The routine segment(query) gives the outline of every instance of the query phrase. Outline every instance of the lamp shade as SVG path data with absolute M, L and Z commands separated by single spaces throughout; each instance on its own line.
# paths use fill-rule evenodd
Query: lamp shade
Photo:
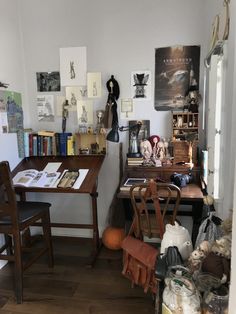
M 106 138 L 108 141 L 115 142 L 119 142 L 119 130 L 118 132 L 119 127 L 118 126 L 114 126 L 116 127 L 113 127 L 109 133 L 108 133 Z

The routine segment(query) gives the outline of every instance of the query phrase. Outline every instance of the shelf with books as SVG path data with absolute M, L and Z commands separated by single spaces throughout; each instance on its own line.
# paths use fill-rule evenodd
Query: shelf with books
M 77 133 L 73 134 L 70 132 L 65 132 L 63 133 L 51 131 L 38 131 L 28 130 L 24 132 L 24 145 L 25 157 L 34 156 L 67 156 L 85 154 L 106 154 L 106 136 L 103 134 L 81 134 Z

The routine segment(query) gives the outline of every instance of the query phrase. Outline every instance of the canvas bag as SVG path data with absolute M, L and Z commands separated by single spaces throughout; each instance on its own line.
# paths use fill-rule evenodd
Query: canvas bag
M 149 290 L 153 293 L 156 293 L 157 289 L 157 282 L 155 278 L 155 267 L 156 259 L 158 254 L 158 250 L 146 243 L 140 240 L 130 236 L 128 236 L 123 240 L 122 245 L 123 251 L 123 267 L 122 274 L 132 282 L 132 287 L 135 284 L 143 287 L 146 294 Z

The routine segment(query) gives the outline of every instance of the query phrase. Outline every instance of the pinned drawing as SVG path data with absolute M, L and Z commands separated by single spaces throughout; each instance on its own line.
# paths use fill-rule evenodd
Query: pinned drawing
M 131 73 L 131 82 L 132 98 L 136 100 L 150 100 L 151 98 L 151 71 L 135 71 Z
M 87 90 L 88 98 L 97 98 L 101 97 L 101 72 L 93 72 L 95 73 L 90 72 L 92 73 L 87 73 Z
M 61 85 L 64 86 L 82 86 L 86 85 L 87 81 L 86 72 L 87 74 L 87 64 L 86 47 L 75 47 L 71 48 L 60 48 L 60 67 Z
M 81 124 L 92 125 L 93 123 L 93 102 L 90 100 L 78 100 L 77 103 L 77 111 L 78 123 Z

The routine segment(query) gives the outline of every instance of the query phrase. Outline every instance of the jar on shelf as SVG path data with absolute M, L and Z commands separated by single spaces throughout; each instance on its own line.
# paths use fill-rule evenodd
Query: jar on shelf
M 228 304 L 229 292 L 227 287 L 223 286 L 221 286 L 221 287 L 209 290 L 209 291 L 204 294 L 202 309 L 203 310 L 202 314 L 228 314 Z
M 166 281 L 166 286 L 163 292 L 163 296 L 162 313 L 183 314 L 201 314 L 201 304 L 200 295 L 195 286 L 192 280 L 185 277 L 177 277 L 175 276 Z

